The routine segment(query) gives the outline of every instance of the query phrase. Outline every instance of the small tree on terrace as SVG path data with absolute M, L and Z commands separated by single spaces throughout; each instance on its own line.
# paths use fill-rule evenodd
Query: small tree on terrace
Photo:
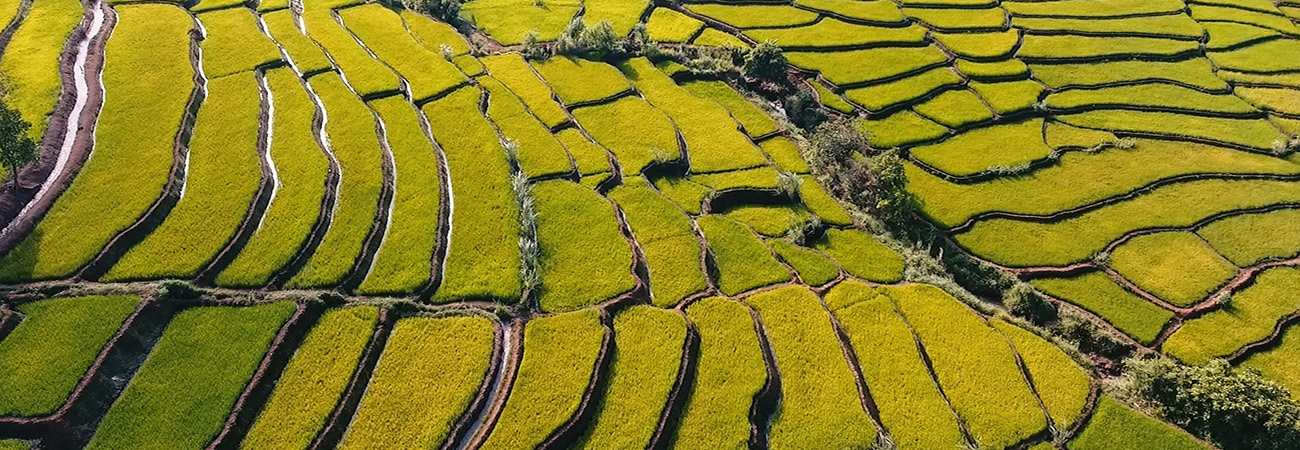
M 779 47 L 771 40 L 757 45 L 745 56 L 743 68 L 745 76 L 767 81 L 781 82 L 784 78 L 787 61 Z
M 16 180 L 16 175 L 21 168 L 37 160 L 37 151 L 36 146 L 32 139 L 27 135 L 30 125 L 23 120 L 19 112 L 11 108 L 6 104 L 0 101 L 0 162 Z

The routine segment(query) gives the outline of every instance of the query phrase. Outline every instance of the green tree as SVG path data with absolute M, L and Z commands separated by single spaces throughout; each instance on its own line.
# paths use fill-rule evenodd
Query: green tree
M 0 102 L 0 162 L 16 180 L 16 175 L 21 168 L 35 161 L 38 157 L 37 146 L 28 135 L 28 131 L 31 125 L 23 120 L 20 113 L 3 102 Z
M 759 44 L 749 51 L 744 60 L 743 71 L 746 76 L 762 80 L 778 82 L 784 81 L 786 68 L 788 62 L 781 50 L 775 43 L 768 41 Z

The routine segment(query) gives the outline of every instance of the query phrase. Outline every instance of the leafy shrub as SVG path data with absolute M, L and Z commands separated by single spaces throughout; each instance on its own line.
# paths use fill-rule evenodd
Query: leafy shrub
M 555 54 L 583 56 L 599 59 L 605 55 L 620 49 L 620 40 L 614 32 L 612 23 L 607 20 L 601 20 L 595 26 L 587 27 L 582 18 L 574 18 L 555 42 Z
M 813 129 L 822 124 L 826 119 L 826 115 L 821 106 L 814 95 L 807 91 L 801 90 L 797 90 L 784 98 L 783 103 L 786 113 L 792 124 L 804 129 Z
M 456 24 L 459 20 L 459 16 L 461 8 L 461 0 L 400 0 L 405 8 L 427 14 L 451 24 Z
M 203 295 L 204 291 L 187 282 L 181 281 L 169 280 L 161 283 L 159 290 L 159 295 L 163 298 L 184 300 L 197 299 Z
M 1300 448 L 1300 405 L 1293 401 L 1287 389 L 1252 370 L 1235 371 L 1224 360 L 1214 360 L 1204 366 L 1185 366 L 1166 359 L 1129 359 L 1126 364 L 1133 382 L 1130 388 L 1138 396 L 1155 404 L 1159 413 L 1169 420 L 1195 433 L 1214 441 L 1225 449 L 1283 449 Z
M 749 51 L 744 59 L 743 72 L 745 76 L 761 80 L 778 82 L 783 81 L 788 62 L 781 50 L 774 42 L 768 41 L 759 44 Z
M 1108 333 L 1098 328 L 1094 323 L 1072 311 L 1061 314 L 1055 330 L 1057 334 L 1077 343 L 1081 352 L 1099 355 L 1104 357 L 1118 360 L 1129 355 L 1134 350 L 1131 345 L 1118 341 Z
M 1003 293 L 1003 304 L 1009 311 L 1015 315 L 1026 318 L 1036 324 L 1042 325 L 1057 319 L 1057 311 L 1056 306 L 1049 302 L 1030 285 L 1026 283 L 1017 283 Z

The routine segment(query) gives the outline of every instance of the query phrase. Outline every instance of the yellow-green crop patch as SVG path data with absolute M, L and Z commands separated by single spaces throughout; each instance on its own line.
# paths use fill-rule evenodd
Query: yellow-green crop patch
M 1300 29 L 1297 29 L 1289 18 L 1281 14 L 1275 9 L 1268 12 L 1254 11 L 1231 5 L 1220 6 L 1216 5 L 1193 4 L 1188 7 L 1192 19 L 1203 22 L 1212 21 L 1234 22 L 1253 25 L 1270 29 L 1282 33 L 1293 35 L 1300 34 Z
M 814 178 L 808 175 L 801 175 L 800 198 L 808 209 L 814 214 L 821 218 L 823 223 L 835 226 L 853 226 L 853 221 L 846 210 L 832 197 L 819 186 Z
M 785 5 L 738 5 L 716 4 L 697 4 L 686 7 L 689 11 L 718 20 L 722 22 L 742 29 L 751 28 L 790 27 L 812 23 L 820 17 L 817 13 Z
M 928 28 L 947 31 L 1005 29 L 1006 16 L 1003 10 L 997 7 L 980 9 L 962 8 L 942 8 L 926 7 L 922 8 L 906 7 L 902 10 L 905 15 L 919 20 L 930 26 Z
M 1142 16 L 1108 19 L 1076 18 L 1017 17 L 1012 19 L 1011 25 L 1017 28 L 1039 32 L 1076 33 L 1088 33 L 1102 35 L 1140 34 L 1144 36 L 1178 38 L 1199 40 L 1204 32 L 1201 25 L 1187 15 L 1175 14 L 1173 15 Z
M 1090 382 L 1088 373 L 1066 353 L 1039 335 L 999 319 L 995 319 L 989 322 L 1009 340 L 1019 355 L 1036 391 L 1053 421 L 1053 425 L 1060 429 L 1069 429 L 1081 416 L 1088 403 L 1090 392 Z
M 840 269 L 836 263 L 823 254 L 815 250 L 798 246 L 783 240 L 773 240 L 768 243 L 783 261 L 794 269 L 803 283 L 812 286 L 822 286 L 839 277 Z
M 791 286 L 753 295 L 745 299 L 760 315 L 781 375 L 781 401 L 771 426 L 769 441 L 772 448 L 798 447 L 803 444 L 816 442 L 829 448 L 859 448 L 872 446 L 877 440 L 877 428 L 861 403 L 855 374 L 845 357 L 830 316 L 816 296 L 805 287 Z
M 976 174 L 1004 167 L 1012 167 L 1046 158 L 1052 151 L 1042 140 L 1043 121 L 1039 119 L 1032 119 L 1010 124 L 1002 124 L 966 132 L 939 143 L 913 148 L 910 153 L 920 161 L 950 175 L 962 176 Z M 1006 145 L 1015 141 L 1018 145 Z
M 370 4 L 341 10 L 339 13 L 347 27 L 381 60 L 408 81 L 412 99 L 418 101 L 438 96 L 468 81 L 456 66 L 442 56 L 439 50 L 431 50 L 420 44 L 406 29 L 400 15 L 378 4 Z
M 594 26 L 601 21 L 608 21 L 611 25 L 615 36 L 627 36 L 634 26 L 639 23 L 644 12 L 652 6 L 650 1 L 646 0 L 592 0 L 582 2 L 584 12 L 582 17 L 587 26 Z
M 1283 72 L 1300 70 L 1300 62 L 1291 61 L 1287 58 L 1275 58 L 1270 55 L 1287 54 L 1292 54 L 1300 50 L 1300 40 L 1286 39 L 1279 39 L 1266 41 L 1237 49 L 1223 52 L 1211 52 L 1207 55 L 1219 68 L 1247 72 Z
M 972 82 L 968 85 L 985 101 L 994 112 L 1000 115 L 1006 115 L 1027 110 L 1035 106 L 1044 90 L 1040 84 L 1032 80 L 1022 80 L 1018 81 L 985 83 L 979 82 Z
M 412 448 L 435 448 L 449 438 L 453 427 L 467 410 L 488 372 L 493 354 L 494 328 L 492 319 L 475 316 L 454 316 L 441 318 L 419 317 L 404 318 L 396 322 L 354 417 L 339 449 L 364 449 L 397 446 Z
M 860 83 L 871 83 L 894 79 L 919 70 L 944 64 L 950 59 L 939 49 L 933 46 L 915 47 L 882 48 L 832 52 L 791 52 L 786 55 L 790 63 L 798 67 L 819 72 L 827 81 L 842 86 Z
M 993 119 L 993 113 L 980 97 L 970 90 L 950 90 L 914 107 L 915 112 L 940 124 L 952 128 L 960 128 Z
M 260 16 L 266 25 L 267 30 L 279 45 L 285 50 L 294 66 L 300 73 L 307 74 L 320 72 L 331 68 L 333 64 L 316 44 L 299 30 L 297 26 L 295 13 L 286 9 L 282 9 Z
M 735 301 L 715 297 L 701 300 L 690 305 L 685 314 L 698 329 L 700 342 L 695 376 L 690 387 L 691 394 L 684 405 L 673 447 L 730 448 L 738 449 L 747 448 L 751 433 L 750 413 L 752 403 L 767 381 L 767 369 L 749 309 Z
M 1139 37 L 1104 37 L 1069 35 L 1043 35 L 1031 34 L 1023 37 L 1023 43 L 1016 53 L 1017 57 L 1042 61 L 1059 60 L 1116 58 L 1130 56 L 1155 57 L 1171 57 L 1195 53 L 1198 49 L 1198 43 L 1194 41 Z
M 711 28 L 705 28 L 691 43 L 695 45 L 703 46 L 722 47 L 742 49 L 750 47 L 747 43 L 734 35 Z
M 453 55 L 460 56 L 468 54 L 470 50 L 466 39 L 454 27 L 426 16 L 407 9 L 401 9 L 398 13 L 409 32 L 428 50 L 441 53 L 443 44 L 452 49 Z
M 617 68 L 608 64 L 575 57 L 554 57 L 543 61 L 535 61 L 531 64 L 553 90 L 558 98 L 564 103 L 570 105 L 607 99 L 631 89 L 631 84 Z
M 1233 93 L 1261 109 L 1291 115 L 1300 115 L 1300 93 L 1293 89 L 1277 88 L 1238 87 L 1234 89 Z
M 46 131 L 50 115 L 54 110 L 62 88 L 62 77 L 60 73 L 60 62 L 65 42 L 72 36 L 74 29 L 83 18 L 83 5 L 77 0 L 46 0 L 41 2 L 32 2 L 22 23 L 14 32 L 5 46 L 3 57 L 0 61 L 0 73 L 4 81 L 4 90 L 0 95 L 8 106 L 18 110 L 24 120 L 32 125 L 27 135 L 38 143 Z M 6 8 L 6 15 L 17 12 L 20 2 L 14 2 L 13 9 Z M 0 23 L 9 24 L 13 16 L 0 17 Z M 4 174 L 7 169 L 0 170 L 0 175 Z
M 1043 292 L 1078 306 L 1099 316 L 1122 332 L 1142 343 L 1148 344 L 1154 341 L 1167 322 L 1173 317 L 1173 313 L 1145 300 L 1120 286 L 1102 271 L 1095 271 L 1068 278 L 1053 278 L 1037 279 L 1032 282 L 1033 286 Z
M 1161 13 L 1171 13 L 1183 10 L 1185 6 L 1181 0 L 1161 0 L 1143 1 L 1121 0 L 1065 0 L 1050 2 L 1018 1 L 1008 2 L 1003 5 L 1013 16 L 1034 17 L 1038 16 L 1057 17 L 1099 18 L 1119 16 L 1150 15 L 1157 15 Z
M 1028 74 L 1028 66 L 1016 59 L 1009 59 L 995 62 L 980 62 L 965 60 L 957 60 L 956 67 L 958 71 L 970 78 L 995 80 L 1002 79 L 1012 79 L 1022 77 Z
M 1206 44 L 1206 50 L 1212 52 L 1225 51 L 1259 41 L 1277 38 L 1279 35 L 1277 31 L 1253 25 L 1231 22 L 1201 22 L 1205 32 L 1209 34 L 1210 39 Z
M 792 278 L 792 274 L 774 258 L 771 252 L 747 226 L 723 216 L 710 215 L 701 217 L 696 221 L 708 243 L 718 267 L 718 287 L 725 295 L 734 295 L 757 288 L 787 281 Z
M 653 162 L 677 160 L 679 155 L 676 130 L 666 115 L 639 97 L 628 96 L 607 104 L 577 109 L 573 113 L 576 120 L 595 140 L 614 154 L 625 175 L 638 174 Z
M 659 42 L 684 43 L 688 41 L 699 33 L 704 24 L 699 20 L 667 7 L 656 7 L 647 21 L 647 29 L 650 39 Z
M 1136 85 L 1084 90 L 1080 89 L 1057 92 L 1046 97 L 1046 104 L 1049 108 L 1068 110 L 1084 110 L 1105 107 L 1123 106 L 1128 107 L 1155 108 L 1241 115 L 1257 115 L 1257 110 L 1237 96 L 1208 94 L 1181 86 L 1165 84 L 1142 84 Z
M 555 134 L 555 135 L 574 160 L 579 175 L 586 176 L 611 172 L 609 152 L 597 145 L 575 128 L 567 128 Z
M 703 199 L 711 193 L 710 188 L 687 178 L 687 179 L 672 177 L 661 177 L 653 180 L 653 185 L 666 197 L 671 200 L 688 213 L 694 215 L 701 214 Z
M 1118 132 L 1131 132 L 1178 137 L 1217 142 L 1264 151 L 1272 151 L 1274 143 L 1286 137 L 1265 119 L 1237 119 L 1197 116 L 1165 112 L 1156 112 L 1121 110 L 1098 110 L 1076 114 L 1059 116 L 1056 119 L 1071 125 L 1087 128 L 1101 129 Z
M 548 0 L 544 1 L 524 0 L 476 0 L 465 3 L 461 10 L 460 18 L 485 32 L 503 45 L 517 45 L 523 43 L 526 33 L 536 32 L 539 41 L 545 42 L 555 40 L 581 9 L 581 2 L 573 0 Z
M 1242 367 L 1258 370 L 1262 375 L 1287 387 L 1292 393 L 1292 399 L 1296 398 L 1296 392 L 1300 392 L 1300 339 L 1296 338 L 1300 329 L 1290 325 L 1278 338 L 1277 344 L 1269 350 L 1251 354 L 1248 358 L 1241 362 Z
M 874 148 L 893 148 L 937 139 L 949 133 L 948 129 L 909 110 L 905 110 L 891 115 L 883 119 L 861 121 L 858 126 L 869 135 L 868 141 Z
M 139 370 L 107 412 L 86 448 L 91 449 L 152 448 L 198 448 L 208 445 L 216 436 L 282 326 L 299 306 L 294 303 L 284 301 L 247 307 L 203 306 L 184 310 L 173 319 Z
M 790 139 L 783 136 L 778 136 L 773 138 L 765 140 L 759 145 L 777 167 L 786 172 L 798 174 L 806 174 L 810 172 L 810 169 L 804 160 L 799 149 Z
M 1266 260 L 1287 258 L 1300 254 L 1300 234 L 1293 224 L 1300 223 L 1300 209 L 1283 209 L 1270 212 L 1232 216 L 1210 223 L 1195 232 L 1204 239 L 1220 254 L 1240 267 L 1246 267 Z
M 775 168 L 768 166 L 756 167 L 758 168 L 697 175 L 690 178 L 695 181 L 716 191 L 723 191 L 739 189 L 770 190 L 778 190 L 780 173 Z
M 547 126 L 552 128 L 567 122 L 568 118 L 563 109 L 552 98 L 551 90 L 533 71 L 527 62 L 516 52 L 484 57 L 480 60 L 494 78 L 505 84 L 528 108 L 530 112 Z
M 610 332 L 602 322 L 601 313 L 594 308 L 530 320 L 525 326 L 523 349 L 524 353 L 505 404 L 489 436 L 481 447 L 486 450 L 532 448 L 544 442 L 554 431 L 568 422 L 579 407 L 587 390 L 601 353 L 604 340 Z
M 618 203 L 638 244 L 645 255 L 649 267 L 650 285 L 655 306 L 672 307 L 691 294 L 704 290 L 707 286 L 701 263 L 702 249 L 689 218 L 674 204 L 651 188 L 643 186 L 621 186 L 610 192 L 609 197 Z
M 1021 36 L 1017 30 L 1011 29 L 1006 31 L 991 33 L 932 33 L 931 36 L 940 44 L 950 51 L 962 57 L 987 59 L 988 58 L 1000 58 L 1009 56 L 1019 42 Z
M 872 112 L 880 112 L 892 107 L 911 102 L 947 87 L 959 85 L 963 80 L 949 67 L 939 67 L 908 78 L 877 85 L 847 90 L 844 96 L 850 101 Z
M 372 335 L 379 315 L 377 307 L 364 306 L 336 309 L 325 312 L 313 327 L 288 363 L 265 405 L 240 445 L 240 449 L 275 448 L 309 448 L 315 438 L 325 426 L 328 418 L 343 394 Z
M 1118 448 L 1127 448 L 1137 450 L 1203 450 L 1208 448 L 1185 432 L 1132 409 L 1107 396 L 1101 396 L 1096 411 L 1086 427 L 1071 441 L 1070 448 L 1077 450 L 1098 450 Z
M 478 81 L 489 93 L 488 116 L 504 137 L 517 141 L 519 145 L 517 157 L 521 170 L 530 177 L 552 176 L 571 173 L 574 169 L 564 147 L 538 119 L 531 115 L 524 104 L 502 83 L 492 77 L 481 77 Z
M 231 8 L 199 14 L 198 18 L 208 34 L 201 44 L 204 73 L 209 79 L 218 78 L 228 75 L 251 70 L 255 68 L 281 59 L 281 54 L 279 50 L 258 27 L 255 16 L 247 8 Z
M 193 85 L 189 82 L 194 74 L 189 57 L 190 34 L 195 24 L 185 11 L 173 5 L 151 4 L 117 7 L 118 21 L 105 49 L 105 66 L 102 74 L 105 98 L 98 120 L 94 155 L 84 163 L 74 181 L 59 197 L 34 230 L 0 260 L 0 283 L 68 277 L 92 260 L 112 238 L 135 222 L 162 194 L 172 166 L 174 139 Z
M 1168 338 L 1162 348 L 1164 352 L 1189 364 L 1202 364 L 1214 358 L 1226 357 L 1245 345 L 1269 337 L 1278 321 L 1300 309 L 1300 297 L 1295 294 L 1300 291 L 1300 269 L 1289 267 L 1277 267 L 1257 274 L 1253 284 L 1241 291 L 1232 294 L 1232 300 L 1218 310 L 1188 321 Z
M 1222 90 L 1228 87 L 1224 80 L 1215 76 L 1214 69 L 1209 60 L 1202 58 L 1194 58 L 1176 62 L 1157 62 L 1137 60 L 1124 60 L 1077 64 L 1032 64 L 1031 68 L 1035 78 L 1054 88 L 1097 86 L 1125 82 L 1158 81 L 1168 81 L 1189 85 L 1207 90 Z
M 810 222 L 811 216 L 807 210 L 801 207 L 786 205 L 775 205 L 753 204 L 729 208 L 724 215 L 750 226 L 754 231 L 763 236 L 777 238 L 783 237 L 792 227 Z
M 537 231 L 540 250 L 538 302 L 543 311 L 566 311 L 602 302 L 632 289 L 636 282 L 631 273 L 633 254 L 628 242 L 622 235 L 613 207 L 610 202 L 590 189 L 568 181 L 556 180 L 539 183 L 531 188 L 537 211 Z
M 318 10 L 305 13 L 300 18 L 305 27 L 307 34 L 325 51 L 347 81 L 350 89 L 364 96 L 397 91 L 399 87 L 399 80 L 392 70 L 371 56 L 344 26 L 335 19 L 331 10 Z
M 813 24 L 796 28 L 780 28 L 745 30 L 746 35 L 759 42 L 771 41 L 784 48 L 795 48 L 802 49 L 870 46 L 891 46 L 924 44 L 926 29 L 914 24 L 904 28 L 879 27 L 849 23 L 832 18 L 825 18 Z
M 795 3 L 805 8 L 809 8 L 823 12 L 859 20 L 884 24 L 895 24 L 902 23 L 907 19 L 893 2 L 882 0 L 800 0 Z
M 1112 251 L 1109 265 L 1126 278 L 1145 290 L 1176 305 L 1187 306 L 1202 300 L 1237 274 L 1237 268 L 1217 253 L 1198 236 L 1189 232 L 1163 232 L 1134 237 Z
M 827 107 L 839 112 L 848 114 L 853 112 L 856 109 L 838 94 L 833 92 L 821 83 L 816 81 L 809 81 L 808 84 L 812 87 L 823 106 Z
M 855 277 L 875 282 L 892 283 L 902 279 L 904 264 L 902 256 L 879 242 L 861 230 L 851 230 L 829 229 L 824 238 L 815 243 L 815 248 L 839 262 L 846 273 Z
M 774 120 L 763 110 L 741 95 L 725 82 L 700 80 L 683 84 L 684 88 L 696 96 L 714 101 L 726 109 L 732 117 L 742 125 L 746 133 L 752 137 L 765 136 L 779 130 Z
M 140 297 L 124 296 L 91 296 L 87 297 L 55 298 L 21 304 L 15 309 L 23 316 L 17 326 L 0 341 L 0 384 L 6 387 L 0 391 L 0 417 L 37 417 L 52 414 L 62 406 L 105 346 L 140 302 Z

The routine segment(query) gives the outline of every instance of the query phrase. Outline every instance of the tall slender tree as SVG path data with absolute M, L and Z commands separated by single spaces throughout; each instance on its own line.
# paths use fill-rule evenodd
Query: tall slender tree
M 17 186 L 17 175 L 20 169 L 36 160 L 38 156 L 36 145 L 27 133 L 31 125 L 23 120 L 20 113 L 0 100 L 0 162 L 14 179 L 13 187 Z

